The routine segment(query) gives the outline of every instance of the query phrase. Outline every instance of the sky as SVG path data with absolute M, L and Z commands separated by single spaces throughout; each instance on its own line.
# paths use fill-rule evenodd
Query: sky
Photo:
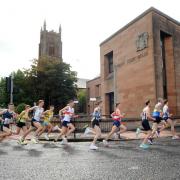
M 152 6 L 156 8 L 180 22 L 180 13 L 179 9 L 180 5 L 180 0 L 101 0 L 0 0 L 0 77 L 8 76 L 12 71 L 16 71 L 17 69 L 30 68 L 31 60 L 38 57 L 38 46 L 40 39 L 40 29 L 46 19 L 47 29 L 58 31 L 59 26 L 61 23 L 62 31 L 63 53 L 63 61 L 71 64 L 72 70 L 78 71 L 78 77 L 83 78 L 92 79 L 100 74 L 100 49 L 99 44 L 122 27 Z

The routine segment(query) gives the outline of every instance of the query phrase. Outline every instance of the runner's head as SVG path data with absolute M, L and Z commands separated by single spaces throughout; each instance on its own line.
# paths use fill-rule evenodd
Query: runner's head
M 38 102 L 38 106 L 43 107 L 44 105 L 44 100 L 39 100 Z
M 158 103 L 162 103 L 160 104 L 163 105 L 163 99 L 162 98 L 158 98 Z
M 8 103 L 8 109 L 12 111 L 14 111 L 14 104 L 10 103 L 9 105 Z
M 168 105 L 168 100 L 166 98 L 164 101 L 164 105 Z
M 26 110 L 30 109 L 30 105 L 25 105 L 25 110 Z
M 50 105 L 49 109 L 52 111 L 54 111 L 54 105 Z
M 150 104 L 150 100 L 147 100 L 145 103 L 146 107 L 147 106 Z
M 72 107 L 74 106 L 74 101 L 72 100 L 71 99 L 68 103 L 69 106 Z

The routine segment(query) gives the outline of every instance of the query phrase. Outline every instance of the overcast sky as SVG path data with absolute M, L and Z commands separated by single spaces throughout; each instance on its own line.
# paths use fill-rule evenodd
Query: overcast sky
M 30 65 L 30 60 L 38 57 L 38 47 L 40 36 L 40 29 L 43 24 L 44 19 L 46 19 L 47 27 L 48 30 L 53 30 L 58 31 L 59 25 L 60 23 L 62 27 L 63 55 L 64 61 L 71 64 L 73 70 L 78 71 L 78 77 L 91 79 L 99 75 L 99 69 L 100 53 L 99 44 L 108 37 L 122 27 L 146 10 L 152 6 L 167 14 L 180 22 L 180 13 L 179 9 L 180 5 L 180 0 L 101 0 L 0 0 L 0 76 L 8 76 L 12 71 L 23 68 L 28 68 Z

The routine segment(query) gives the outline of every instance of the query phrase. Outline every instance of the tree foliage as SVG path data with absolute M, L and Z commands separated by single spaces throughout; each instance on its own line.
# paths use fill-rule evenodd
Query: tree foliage
M 46 107 L 51 104 L 53 104 L 57 107 L 61 107 L 65 105 L 69 99 L 73 99 L 76 98 L 77 88 L 75 84 L 77 80 L 76 76 L 77 76 L 76 72 L 72 71 L 70 65 L 60 61 L 59 59 L 47 57 L 43 57 L 38 60 L 34 59 L 30 68 L 25 70 L 19 70 L 13 73 L 14 77 L 14 101 L 15 105 L 22 103 L 26 103 L 32 105 L 40 99 L 44 99 Z M 5 78 L 0 79 L 0 104 L 7 104 L 8 100 L 6 91 L 6 87 Z

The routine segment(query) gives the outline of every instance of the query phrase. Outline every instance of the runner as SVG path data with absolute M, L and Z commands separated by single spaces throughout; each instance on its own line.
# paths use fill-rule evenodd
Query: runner
M 18 117 L 18 121 L 16 125 L 16 133 L 12 133 L 18 135 L 19 134 L 21 129 L 22 129 L 24 133 L 28 130 L 27 129 L 26 122 L 31 119 L 29 117 L 29 112 L 30 106 L 29 105 L 25 105 L 25 110 L 22 111 Z
M 106 146 L 108 146 L 108 140 L 118 129 L 121 125 L 121 120 L 124 116 L 126 114 L 121 114 L 120 108 L 121 104 L 119 103 L 116 104 L 116 108 L 115 113 L 114 111 L 111 115 L 113 119 L 114 120 L 112 129 L 111 131 L 103 141 L 103 144 Z M 123 133 L 126 129 L 126 128 L 123 124 L 122 129 L 123 127 Z
M 92 126 L 93 130 L 92 132 L 96 133 L 95 134 L 94 139 L 91 145 L 90 144 L 90 149 L 93 150 L 97 150 L 98 148 L 95 144 L 97 140 L 101 135 L 101 131 L 99 122 L 101 117 L 101 112 L 99 111 L 101 111 L 100 107 L 100 103 L 96 105 L 98 106 L 94 109 L 93 116 Z
M 152 135 L 152 131 L 151 128 L 149 124 L 149 120 L 151 120 L 155 121 L 155 119 L 151 117 L 150 112 L 150 100 L 149 100 L 147 101 L 146 101 L 145 105 L 146 105 L 144 109 L 143 108 L 142 117 L 142 125 L 144 129 L 145 132 L 147 132 L 147 134 L 144 139 L 142 143 L 140 145 L 141 148 L 145 149 L 149 148 L 149 145 L 147 144 L 149 137 L 150 139 Z
M 48 134 L 47 132 L 44 136 L 46 140 L 49 140 L 49 135 L 53 128 L 53 127 L 50 121 L 53 119 L 54 111 L 54 107 L 52 104 L 49 109 L 49 110 L 46 111 L 42 114 L 44 115 L 43 128 L 39 134 L 37 135 L 39 136 L 44 132 L 47 130 L 48 130 Z
M 10 128 L 10 124 L 13 119 L 16 118 L 16 113 L 14 111 L 14 106 L 13 104 L 9 104 L 8 107 L 8 109 L 6 109 L 0 112 L 0 115 L 2 115 L 1 122 L 1 129 L 3 132 L 4 133 L 0 134 L 0 138 L 1 140 L 5 138 L 6 136 L 10 136 L 12 133 L 11 129 Z
M 72 100 L 70 100 L 67 106 L 60 110 L 59 113 L 60 117 L 61 116 L 63 112 L 64 116 L 62 123 L 62 128 L 61 132 L 54 140 L 56 143 L 60 137 L 64 136 L 62 140 L 62 144 L 67 144 L 67 138 L 75 129 L 74 125 L 72 124 L 71 120 L 74 115 L 74 101 Z
M 27 135 L 32 132 L 35 127 L 36 129 L 35 133 L 34 138 L 31 139 L 32 143 L 36 143 L 34 144 L 38 143 L 38 135 L 40 131 L 41 131 L 43 127 L 41 126 L 40 121 L 43 116 L 43 112 L 44 110 L 43 108 L 44 104 L 44 100 L 39 100 L 38 102 L 38 106 L 35 106 L 29 109 L 29 111 L 33 111 L 31 110 L 35 111 L 33 113 L 33 117 L 31 121 L 31 125 L 30 128 L 26 131 L 20 139 L 19 141 L 22 143 L 23 143 Z
M 175 130 L 174 125 L 175 127 L 175 120 L 174 122 L 171 118 L 172 116 L 173 115 L 169 113 L 168 100 L 164 100 L 163 115 L 163 120 L 164 124 L 160 130 L 160 132 L 162 131 L 170 125 L 171 127 L 172 139 L 179 139 L 179 136 L 177 136 Z
M 163 113 L 162 112 L 163 101 L 160 97 L 158 101 L 158 102 L 155 106 L 153 113 L 153 118 L 156 120 L 153 122 L 152 129 L 152 137 L 151 135 L 152 139 L 155 134 L 157 135 L 158 138 L 160 134 L 160 131 L 158 127 L 158 126 L 160 123 L 161 122 Z

